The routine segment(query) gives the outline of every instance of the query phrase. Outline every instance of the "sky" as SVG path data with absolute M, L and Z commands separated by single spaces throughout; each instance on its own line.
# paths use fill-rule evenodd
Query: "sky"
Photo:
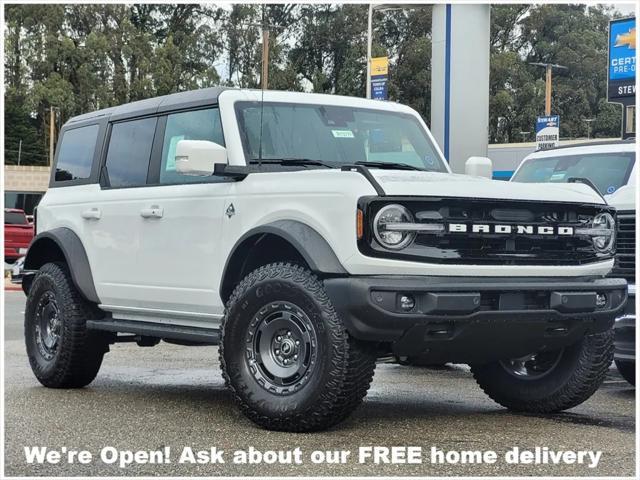
M 635 6 L 633 3 L 623 4 L 611 3 L 613 4 L 604 4 L 606 5 L 610 5 L 614 7 L 623 14 L 631 16 L 635 13 Z

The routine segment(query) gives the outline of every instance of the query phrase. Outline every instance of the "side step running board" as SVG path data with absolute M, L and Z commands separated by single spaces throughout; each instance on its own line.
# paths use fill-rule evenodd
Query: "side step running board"
M 107 331 L 111 332 L 128 333 L 157 338 L 178 340 L 216 345 L 219 344 L 220 336 L 219 330 L 194 327 L 170 325 L 160 323 L 107 319 L 102 320 L 87 320 L 86 325 L 88 329 Z

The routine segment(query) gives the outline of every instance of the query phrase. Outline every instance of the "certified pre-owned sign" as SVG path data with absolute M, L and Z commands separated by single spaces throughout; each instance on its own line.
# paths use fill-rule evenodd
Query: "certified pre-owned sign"
M 608 78 L 608 99 L 611 100 L 635 96 L 636 58 L 636 23 L 635 18 L 624 18 L 626 19 L 615 20 L 610 22 L 609 35 L 609 55 Z

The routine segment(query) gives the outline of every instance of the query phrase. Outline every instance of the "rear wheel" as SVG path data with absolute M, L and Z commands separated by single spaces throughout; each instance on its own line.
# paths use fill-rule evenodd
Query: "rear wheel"
M 350 337 L 328 298 L 320 281 L 310 271 L 295 265 L 280 263 L 262 267 L 249 274 L 236 288 L 229 301 L 223 322 L 220 358 L 223 374 L 243 412 L 254 422 L 268 429 L 299 432 L 325 429 L 343 420 L 361 403 L 369 387 L 375 367 L 376 351 L 370 344 L 360 342 Z
M 635 361 L 615 360 L 616 367 L 623 378 L 629 383 L 635 387 Z
M 607 372 L 613 356 L 613 330 L 586 336 L 574 345 L 555 351 L 541 352 L 518 358 L 481 365 L 472 365 L 472 372 L 477 382 L 487 395 L 499 404 L 516 411 L 536 413 L 552 413 L 575 407 L 589 398 L 601 384 Z
M 53 388 L 77 388 L 85 386 L 93 380 L 98 372 L 104 355 L 108 350 L 109 338 L 106 334 L 87 330 L 85 320 L 99 318 L 100 313 L 96 307 L 82 298 L 74 286 L 66 264 L 48 263 L 40 268 L 33 281 L 27 299 L 25 310 L 25 342 L 31 368 L 39 382 L 45 386 Z

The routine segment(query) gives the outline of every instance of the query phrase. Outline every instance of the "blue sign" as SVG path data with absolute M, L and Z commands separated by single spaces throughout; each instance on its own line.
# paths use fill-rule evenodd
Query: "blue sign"
M 559 124 L 560 120 L 559 115 L 553 115 L 547 116 L 537 117 L 536 124 L 536 134 L 540 132 L 544 129 L 549 127 L 554 128 L 559 128 Z
M 636 55 L 635 34 L 636 26 L 635 18 L 632 18 L 619 21 L 610 22 L 609 51 L 609 80 L 635 79 L 636 70 Z
M 551 115 L 547 116 L 537 117 L 536 124 L 536 141 L 538 150 L 543 150 L 557 146 L 559 142 L 559 127 L 560 119 L 559 115 Z
M 388 88 L 387 90 L 388 76 L 386 75 L 381 75 L 377 76 L 371 76 L 371 98 L 377 100 L 387 100 L 388 96 Z
M 609 47 L 608 70 L 608 95 L 609 99 L 615 98 L 635 96 L 636 59 L 636 21 L 634 17 L 624 19 L 611 21 L 609 25 Z

